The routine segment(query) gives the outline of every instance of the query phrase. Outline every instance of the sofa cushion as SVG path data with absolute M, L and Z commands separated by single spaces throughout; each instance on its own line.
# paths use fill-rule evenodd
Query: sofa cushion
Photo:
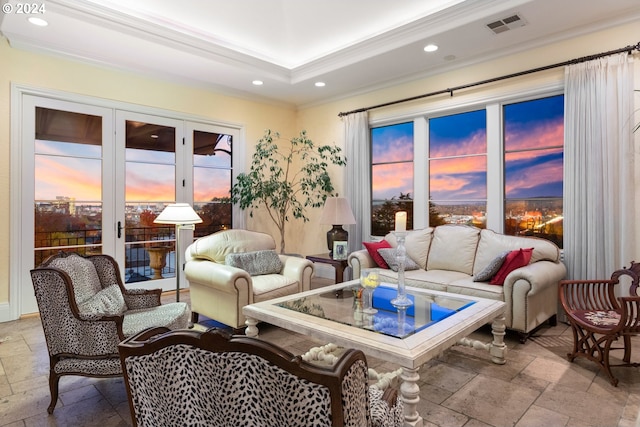
M 484 282 L 488 281 L 494 277 L 504 263 L 505 260 L 510 251 L 504 251 L 495 258 L 481 271 L 474 275 L 473 281 L 480 282 Z
M 224 264 L 226 255 L 232 253 L 249 252 L 263 250 L 276 250 L 275 242 L 271 236 L 267 234 L 253 231 L 238 229 L 220 231 L 200 238 L 188 247 L 188 256 L 195 258 L 206 259 L 220 264 Z
M 428 271 L 420 269 L 409 271 L 405 273 L 405 282 L 406 286 L 430 289 L 440 291 L 446 291 L 448 284 L 455 281 L 463 279 L 469 279 L 472 277 L 466 274 L 454 271 L 442 270 L 430 270 Z M 381 282 L 386 283 L 397 283 L 398 273 L 390 270 L 380 270 L 379 274 Z
M 383 248 L 378 250 L 378 252 L 382 257 L 387 264 L 393 271 L 397 272 L 399 268 L 399 265 L 396 258 L 397 254 L 397 248 Z M 406 255 L 405 257 L 404 270 L 406 271 L 415 270 L 419 268 L 417 264 L 412 260 L 410 256 Z
M 456 271 L 471 275 L 473 270 L 476 251 L 478 244 L 480 229 L 474 227 L 458 225 L 444 225 L 434 228 L 432 240 L 427 262 L 427 270 L 447 270 Z
M 521 248 L 534 248 L 531 260 L 532 263 L 547 259 L 556 263 L 560 261 L 560 249 L 553 243 L 544 239 L 533 237 L 512 236 L 500 234 L 491 230 L 483 229 L 480 233 L 480 239 L 478 246 L 474 269 L 474 274 L 478 273 L 482 270 L 496 257 L 501 253 L 505 251 L 512 251 Z
M 491 280 L 489 284 L 496 285 L 503 285 L 505 280 L 509 273 L 510 273 L 516 269 L 528 265 L 531 259 L 533 248 L 526 249 L 521 249 L 509 252 L 503 264 L 499 270 Z
M 134 335 L 150 327 L 166 327 L 170 329 L 183 329 L 187 328 L 190 318 L 190 310 L 188 305 L 183 302 L 175 302 L 148 308 L 125 311 L 124 315 L 122 328 L 123 334 L 127 337 Z
M 432 239 L 433 229 L 430 227 L 425 229 L 413 230 L 407 232 L 405 239 L 405 245 L 408 256 L 418 264 L 419 268 L 426 269 L 427 258 Z M 386 234 L 385 239 L 390 243 L 392 247 L 397 247 L 397 240 L 393 232 Z
M 52 260 L 49 266 L 63 271 L 68 274 L 71 280 L 76 302 L 79 305 L 88 300 L 103 289 L 99 279 L 96 268 L 92 261 L 77 254 L 71 254 L 66 257 Z
M 299 292 L 300 287 L 299 282 L 288 277 L 276 274 L 275 274 L 257 276 L 252 278 L 253 298 L 253 302 L 255 303 L 293 294 Z
M 379 249 L 388 248 L 392 247 L 389 242 L 384 239 L 378 242 L 363 242 L 363 244 L 367 250 L 370 256 L 371 256 L 378 267 L 386 269 L 390 269 L 388 265 L 384 259 L 378 252 Z
M 127 308 L 125 302 L 124 297 L 119 286 L 116 283 L 103 289 L 84 302 L 78 305 L 79 312 L 80 314 L 89 315 L 96 314 L 104 316 L 113 316 L 122 315 Z
M 446 288 L 446 292 L 457 294 L 461 294 L 462 297 L 466 296 L 470 296 L 484 298 L 501 301 L 505 299 L 503 287 L 492 285 L 486 282 L 474 282 L 472 278 L 468 277 L 469 278 L 462 278 L 449 283 Z
M 230 253 L 225 256 L 225 264 L 234 267 L 242 269 L 248 272 L 251 276 L 255 276 L 269 274 L 277 274 L 281 272 L 283 265 L 277 253 L 272 250 L 265 250 L 261 251 L 256 251 L 241 253 Z

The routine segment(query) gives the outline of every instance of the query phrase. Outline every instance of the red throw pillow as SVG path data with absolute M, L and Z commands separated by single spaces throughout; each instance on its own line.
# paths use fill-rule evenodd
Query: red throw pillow
M 367 250 L 370 255 L 374 260 L 378 266 L 385 269 L 389 269 L 389 266 L 378 252 L 378 249 L 387 248 L 392 248 L 391 244 L 385 240 L 382 240 L 378 242 L 363 242 L 363 244 Z
M 496 285 L 503 285 L 506 278 L 509 273 L 518 268 L 528 265 L 532 255 L 533 248 L 529 248 L 527 249 L 522 249 L 511 251 L 507 256 L 502 266 L 491 280 L 489 284 Z

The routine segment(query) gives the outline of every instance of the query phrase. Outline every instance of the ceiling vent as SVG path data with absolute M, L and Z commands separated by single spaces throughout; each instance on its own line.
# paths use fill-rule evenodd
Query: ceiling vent
M 511 15 L 511 16 L 497 20 L 486 25 L 494 34 L 499 34 L 526 25 L 525 21 L 522 17 L 517 14 Z

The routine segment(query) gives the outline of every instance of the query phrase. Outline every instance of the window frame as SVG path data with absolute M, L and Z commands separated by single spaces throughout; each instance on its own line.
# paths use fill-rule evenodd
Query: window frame
M 428 228 L 429 177 L 428 144 L 429 126 L 428 119 L 437 117 L 467 112 L 483 108 L 486 110 L 487 166 L 487 213 L 486 228 L 500 233 L 504 232 L 505 217 L 504 166 L 503 106 L 509 104 L 564 94 L 563 82 L 559 79 L 545 82 L 538 85 L 525 87 L 521 84 L 511 87 L 500 88 L 495 93 L 483 92 L 469 96 L 452 97 L 451 99 L 431 101 L 427 100 L 421 105 L 386 113 L 371 114 L 369 118 L 369 128 L 398 124 L 413 120 L 414 124 L 414 213 L 414 229 Z M 372 239 L 383 237 L 371 235 Z M 368 218 L 371 218 L 371 212 L 367 212 Z

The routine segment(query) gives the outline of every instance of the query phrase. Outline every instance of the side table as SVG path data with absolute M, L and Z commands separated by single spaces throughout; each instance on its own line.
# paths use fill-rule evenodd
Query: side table
M 324 254 L 308 255 L 305 258 L 315 263 L 319 263 L 328 264 L 333 266 L 335 270 L 335 283 L 337 284 L 343 282 L 344 271 L 348 264 L 346 259 L 342 260 L 338 260 L 334 259 L 327 253 Z

